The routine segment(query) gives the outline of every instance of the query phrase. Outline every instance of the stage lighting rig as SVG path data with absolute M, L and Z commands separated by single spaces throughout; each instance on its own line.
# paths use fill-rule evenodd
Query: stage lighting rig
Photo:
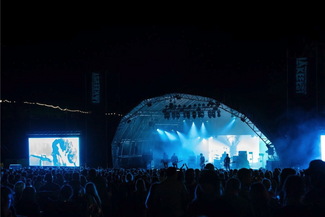
M 211 118 L 212 118 L 212 115 L 213 111 L 209 110 L 208 113 L 208 117 Z
M 186 116 L 189 120 L 191 116 L 189 111 L 186 112 Z
M 221 110 L 219 109 L 217 109 L 217 116 L 220 117 L 221 117 Z
M 180 117 L 180 112 L 177 111 L 176 114 L 176 119 L 178 120 Z
M 196 111 L 192 111 L 192 116 L 194 120 L 196 117 L 197 116 Z
M 200 118 L 204 118 L 204 111 L 200 109 L 202 108 L 198 107 L 197 109 L 198 117 Z

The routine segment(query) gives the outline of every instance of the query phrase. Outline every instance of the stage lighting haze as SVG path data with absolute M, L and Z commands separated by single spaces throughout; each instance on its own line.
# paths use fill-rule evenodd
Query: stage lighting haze
M 324 162 L 325 160 L 325 135 L 321 135 L 321 157 Z

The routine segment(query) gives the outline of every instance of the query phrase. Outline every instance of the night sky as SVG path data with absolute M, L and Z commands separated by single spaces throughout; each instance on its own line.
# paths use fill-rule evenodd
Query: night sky
M 60 6 L 56 5 L 29 5 L 3 5 L 1 55 L 2 59 L 1 84 L 1 98 L 5 99 L 46 103 L 68 108 L 85 110 L 85 76 L 93 72 L 106 72 L 107 111 L 125 114 L 145 99 L 170 93 L 178 92 L 211 97 L 252 117 L 262 127 L 270 131 L 274 130 L 275 120 L 284 114 L 286 106 L 286 62 L 287 48 L 290 55 L 301 54 L 307 42 L 324 39 L 324 27 L 315 25 L 299 26 L 294 23 L 265 23 L 265 25 L 249 25 L 245 23 L 217 23 L 213 25 L 183 26 L 137 25 L 116 25 L 115 21 L 101 11 L 83 8 L 78 8 L 73 5 Z

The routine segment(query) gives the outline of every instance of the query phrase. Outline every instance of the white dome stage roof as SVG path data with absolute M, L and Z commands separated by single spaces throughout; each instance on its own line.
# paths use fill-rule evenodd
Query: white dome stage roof
M 144 100 L 130 112 L 122 118 L 115 134 L 112 144 L 112 150 L 113 164 L 114 168 L 134 168 L 138 167 L 163 168 L 162 160 L 164 151 L 170 157 L 175 153 L 182 162 L 177 165 L 180 167 L 185 163 L 192 168 L 199 168 L 198 159 L 201 152 L 205 157 L 207 162 L 214 164 L 218 168 L 223 168 L 223 159 L 227 152 L 233 161 L 231 168 L 237 168 L 246 167 L 255 168 L 266 167 L 267 160 L 274 160 L 276 157 L 275 149 L 270 140 L 243 114 L 225 105 L 214 99 L 200 96 L 178 93 L 170 93 L 162 96 Z

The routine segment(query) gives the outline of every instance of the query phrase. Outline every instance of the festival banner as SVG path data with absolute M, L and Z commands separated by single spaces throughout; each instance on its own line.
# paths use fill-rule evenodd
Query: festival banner
M 100 103 L 100 74 L 95 72 L 93 72 L 92 75 L 92 92 L 91 97 L 92 103 L 96 103 L 96 104 Z
M 296 58 L 296 83 L 295 87 L 296 91 L 296 94 L 306 94 L 307 92 L 307 58 Z

